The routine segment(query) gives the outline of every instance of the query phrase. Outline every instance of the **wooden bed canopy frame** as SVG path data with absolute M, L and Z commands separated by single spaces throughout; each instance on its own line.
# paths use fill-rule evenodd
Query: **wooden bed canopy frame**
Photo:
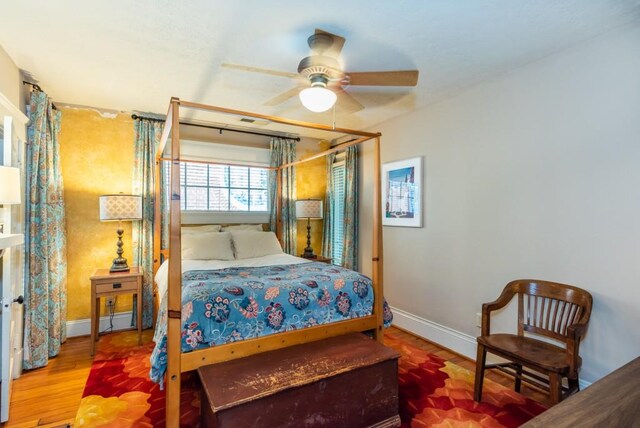
M 373 315 L 240 341 L 185 353 L 181 353 L 181 263 L 181 257 L 169 257 L 168 280 L 166 403 L 166 426 L 179 427 L 181 373 L 197 369 L 198 367 L 335 336 L 355 332 L 373 331 L 373 338 L 381 343 L 383 335 L 382 231 L 381 220 L 380 134 L 335 127 L 184 101 L 174 97 L 170 101 L 161 140 L 156 152 L 155 186 L 154 257 L 154 276 L 160 265 L 161 255 L 168 257 L 169 251 L 161 249 L 161 161 L 170 160 L 169 176 L 170 196 L 168 201 L 169 209 L 169 249 L 179 249 L 175 252 L 180 255 L 181 241 L 180 175 L 180 111 L 184 108 L 254 118 L 297 127 L 354 135 L 355 139 L 338 145 L 305 158 L 277 167 L 266 167 L 276 171 L 277 190 L 276 195 L 276 235 L 282 239 L 281 213 L 281 169 L 304 163 L 370 140 L 374 140 L 374 168 L 372 263 L 372 275 L 374 294 Z M 169 160 L 162 156 L 170 136 L 171 152 Z M 252 165 L 234 164 L 240 166 L 256 166 Z

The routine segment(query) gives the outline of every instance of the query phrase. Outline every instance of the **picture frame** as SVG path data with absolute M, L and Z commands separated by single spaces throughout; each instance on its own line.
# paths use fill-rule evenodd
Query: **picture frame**
M 382 165 L 382 177 L 383 181 L 382 192 L 382 226 L 417 227 L 423 227 L 422 198 L 422 172 L 423 166 L 422 157 L 413 158 L 386 163 Z

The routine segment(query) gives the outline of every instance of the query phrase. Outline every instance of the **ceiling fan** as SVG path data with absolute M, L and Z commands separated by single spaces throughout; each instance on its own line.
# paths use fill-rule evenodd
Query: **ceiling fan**
M 269 100 L 264 104 L 271 106 L 277 105 L 299 94 L 303 106 L 314 112 L 321 112 L 329 109 L 338 101 L 338 106 L 348 112 L 352 113 L 362 110 L 364 106 L 344 90 L 350 86 L 416 86 L 419 74 L 418 70 L 379 71 L 367 72 L 351 72 L 343 70 L 338 58 L 345 42 L 345 38 L 316 28 L 314 34 L 309 37 L 307 41 L 312 54 L 302 59 L 298 66 L 298 73 L 284 72 L 275 70 L 227 63 L 222 63 L 223 67 L 266 74 L 294 79 L 298 82 L 297 86 Z

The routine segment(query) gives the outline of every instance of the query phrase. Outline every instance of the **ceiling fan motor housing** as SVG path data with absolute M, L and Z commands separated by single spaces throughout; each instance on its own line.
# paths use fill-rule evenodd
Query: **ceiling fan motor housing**
M 334 58 L 328 56 L 318 55 L 312 55 L 301 60 L 298 66 L 298 73 L 308 79 L 315 75 L 324 75 L 328 81 L 341 80 L 344 78 L 344 74 L 338 61 Z

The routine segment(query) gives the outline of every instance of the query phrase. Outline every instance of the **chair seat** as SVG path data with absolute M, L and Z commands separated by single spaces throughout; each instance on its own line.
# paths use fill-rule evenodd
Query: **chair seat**
M 487 336 L 481 336 L 477 338 L 478 343 L 485 346 L 487 350 L 501 356 L 508 358 L 522 361 L 526 365 L 534 367 L 538 367 L 548 371 L 561 373 L 565 373 L 569 371 L 569 365 L 567 362 L 567 351 L 560 347 L 538 340 L 526 337 L 510 334 L 492 334 Z

